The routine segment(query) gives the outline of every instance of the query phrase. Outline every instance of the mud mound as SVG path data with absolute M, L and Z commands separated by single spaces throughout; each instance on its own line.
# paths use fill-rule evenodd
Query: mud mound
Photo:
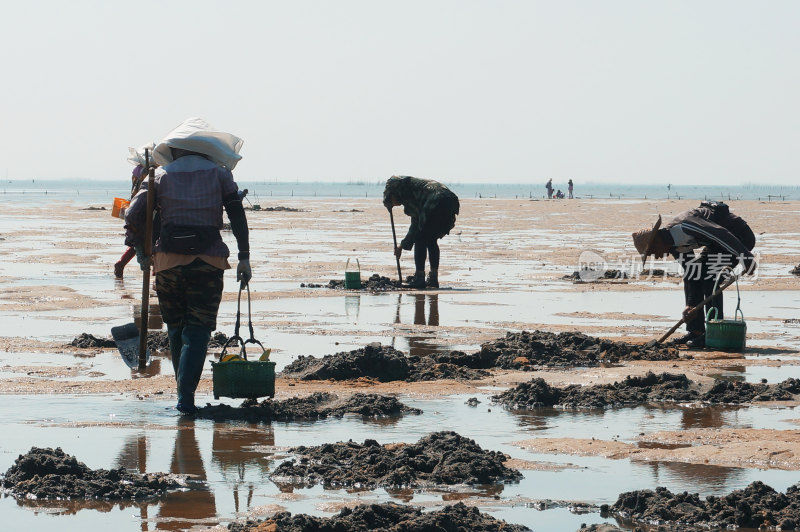
M 328 518 L 300 514 L 293 516 L 288 512 L 279 512 L 267 520 L 259 521 L 248 521 L 244 524 L 232 523 L 228 528 L 233 532 L 251 532 L 273 530 L 284 532 L 368 532 L 372 531 L 385 532 L 469 531 L 476 532 L 522 532 L 530 529 L 521 525 L 510 524 L 483 513 L 474 507 L 468 507 L 462 502 L 439 510 L 424 512 L 419 508 L 391 503 L 360 505 L 353 508 L 344 508 L 338 514 Z
M 361 284 L 361 289 L 364 290 L 380 292 L 396 290 L 402 288 L 399 282 L 380 275 L 376 273 L 371 276 L 367 279 L 362 279 Z M 345 289 L 344 283 L 344 279 L 332 279 L 327 284 L 301 283 L 300 287 L 316 288 Z
M 644 377 L 628 377 L 624 380 L 610 384 L 586 386 L 572 385 L 562 388 L 552 387 L 540 378 L 524 383 L 493 397 L 494 401 L 513 409 L 560 406 L 575 408 L 600 408 L 653 402 L 676 401 L 682 402 L 699 400 L 699 392 L 690 389 L 692 382 L 683 375 L 676 375 L 665 373 L 657 375 L 649 371 Z
M 602 271 L 589 268 L 584 268 L 579 271 L 575 271 L 571 274 L 562 276 L 561 280 L 570 280 L 576 283 L 595 282 L 604 280 L 627 279 L 629 278 L 628 274 L 618 269 L 614 269 Z
M 301 356 L 285 367 L 282 372 L 284 376 L 306 380 L 345 380 L 366 377 L 376 379 L 383 382 L 406 380 L 410 373 L 410 364 L 404 354 L 388 346 L 383 346 L 379 343 L 371 343 L 363 348 L 347 352 L 341 352 L 331 355 L 326 355 L 321 359 L 311 356 Z
M 80 348 L 116 348 L 117 346 L 113 339 L 99 338 L 87 333 L 82 333 L 77 337 L 73 339 L 73 340 L 69 345 Z
M 516 333 L 508 332 L 505 337 L 483 344 L 479 353 L 474 356 L 481 361 L 481 368 L 497 367 L 505 369 L 531 369 L 535 366 L 560 367 L 570 367 L 581 366 L 588 367 L 597 366 L 602 363 L 614 363 L 623 360 L 671 360 L 680 358 L 676 348 L 657 344 L 653 341 L 640 345 L 601 339 L 576 332 L 564 332 L 558 334 L 537 330 L 532 332 L 524 331 Z
M 422 414 L 421 410 L 407 406 L 392 396 L 357 393 L 342 401 L 336 394 L 316 392 L 306 397 L 296 397 L 279 401 L 265 400 L 260 403 L 256 399 L 245 400 L 239 408 L 223 405 L 210 405 L 199 409 L 196 417 L 220 421 L 243 420 L 253 422 L 316 420 L 331 417 L 342 417 L 348 413 L 358 414 L 367 417 L 386 417 L 410 414 Z
M 403 486 L 471 484 L 485 484 L 519 480 L 523 477 L 519 471 L 507 468 L 503 463 L 506 459 L 504 454 L 494 451 L 485 451 L 472 440 L 451 431 L 431 433 L 414 444 L 398 444 L 380 445 L 376 440 L 368 439 L 361 445 L 352 441 L 309 447 L 302 446 L 293 448 L 292 452 L 301 456 L 300 461 L 292 460 L 278 466 L 271 477 L 276 483 L 312 486 L 318 484 L 331 487 L 352 486 L 376 487 L 381 486 L 396 487 Z
M 780 401 L 793 400 L 793 396 L 800 393 L 800 380 L 791 378 L 774 385 L 759 383 L 733 382 L 717 380 L 710 390 L 703 395 L 703 400 L 712 403 L 734 404 L 765 401 Z
M 800 394 L 800 380 L 791 378 L 776 385 L 731 382 L 719 380 L 706 392 L 702 394 L 692 387 L 694 383 L 682 375 L 676 375 L 665 373 L 658 375 L 648 372 L 644 377 L 628 377 L 623 381 L 610 384 L 586 386 L 572 385 L 562 388 L 552 387 L 540 378 L 524 383 L 493 397 L 493 401 L 514 409 L 560 406 L 574 408 L 599 408 L 658 402 L 691 402 L 700 401 L 713 404 L 738 404 L 763 401 L 781 401 L 792 400 L 796 394 Z
M 282 376 L 304 380 L 345 380 L 363 378 L 371 378 L 382 382 L 399 381 L 425 381 L 441 379 L 459 379 L 470 380 L 484 378 L 488 373 L 448 362 L 441 362 L 433 357 L 406 357 L 402 352 L 376 342 L 356 350 L 327 355 L 320 359 L 312 356 L 301 356 L 283 369 Z
M 174 476 L 159 473 L 141 475 L 129 472 L 124 468 L 108 470 L 101 469 L 92 470 L 72 456 L 65 453 L 60 449 L 42 448 L 32 447 L 27 454 L 19 456 L 0 481 L 0 485 L 17 497 L 40 499 L 91 499 L 124 500 L 149 498 L 161 495 L 171 490 L 183 487 Z
M 646 522 L 665 521 L 671 524 L 681 524 L 686 527 L 721 529 L 743 527 L 756 529 L 779 526 L 781 530 L 800 530 L 800 484 L 789 487 L 785 495 L 777 491 L 757 480 L 742 490 L 737 490 L 724 497 L 709 496 L 704 501 L 696 494 L 683 493 L 675 495 L 665 488 L 630 492 L 621 494 L 611 510 L 623 516 Z

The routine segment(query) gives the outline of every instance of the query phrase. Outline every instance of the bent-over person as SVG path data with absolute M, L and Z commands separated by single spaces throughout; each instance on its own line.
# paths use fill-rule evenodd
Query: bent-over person
M 407 233 L 395 250 L 395 255 L 399 258 L 404 250 L 414 249 L 415 273 L 410 286 L 414 288 L 439 287 L 438 276 L 440 257 L 440 250 L 437 241 L 449 233 L 454 226 L 460 207 L 458 197 L 444 185 L 436 181 L 406 176 L 393 176 L 387 180 L 383 196 L 383 204 L 389 211 L 394 206 L 403 206 L 405 214 L 411 217 L 411 223 Z M 426 257 L 429 262 L 429 277 L 425 280 L 425 269 Z
M 644 261 L 650 255 L 660 258 L 667 254 L 671 255 L 682 265 L 685 297 L 684 317 L 712 293 L 718 273 L 741 262 L 744 273 L 752 274 L 757 266 L 752 251 L 755 245 L 755 236 L 746 221 L 730 212 L 728 205 L 722 202 L 703 202 L 700 206 L 680 214 L 661 228 L 661 216 L 652 228 L 641 230 L 632 234 L 634 244 Z M 687 334 L 673 341 L 677 344 L 685 344 L 692 348 L 705 348 L 705 316 L 698 311 L 686 321 Z M 713 308 L 717 308 L 717 319 L 723 319 L 723 301 L 721 293 L 706 305 L 705 312 Z M 693 252 L 701 247 L 705 247 L 698 255 Z

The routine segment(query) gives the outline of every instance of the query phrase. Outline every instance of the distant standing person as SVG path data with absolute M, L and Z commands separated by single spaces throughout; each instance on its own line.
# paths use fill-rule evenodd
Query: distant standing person
M 572 179 L 569 179 L 568 184 L 568 197 L 569 199 L 573 199 L 573 183 Z
M 547 191 L 547 195 L 548 199 L 552 199 L 553 194 L 553 190 L 552 179 L 553 178 L 549 179 L 545 186 L 545 187 Z
M 395 251 L 395 255 L 400 259 L 403 249 L 408 250 L 414 249 L 414 256 L 416 271 L 410 286 L 414 288 L 439 287 L 438 278 L 438 271 L 440 259 L 440 251 L 437 240 L 447 235 L 454 226 L 460 207 L 458 197 L 444 185 L 436 181 L 417 178 L 409 176 L 393 176 L 387 180 L 383 196 L 383 204 L 390 212 L 393 206 L 403 206 L 405 214 L 411 217 L 411 224 L 407 233 Z M 427 282 L 425 278 L 425 268 L 426 256 L 429 261 L 430 270 Z

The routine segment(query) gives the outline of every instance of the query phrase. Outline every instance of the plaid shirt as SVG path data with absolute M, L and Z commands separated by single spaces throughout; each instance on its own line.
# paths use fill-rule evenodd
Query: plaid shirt
M 223 224 L 223 197 L 237 192 L 238 188 L 230 171 L 200 156 L 184 156 L 157 170 L 154 179 L 154 192 L 156 208 L 160 209 L 162 226 L 169 225 L 212 226 L 221 229 Z M 127 234 L 132 241 L 137 243 L 142 240 L 145 230 L 145 225 L 148 181 L 144 180 L 141 188 L 131 202 L 125 216 Z M 229 257 L 229 250 L 220 236 L 203 254 L 221 257 Z M 162 252 L 160 239 L 154 247 L 154 252 Z
M 458 214 L 459 210 L 458 200 L 455 194 L 444 185 L 436 181 L 417 178 L 409 176 L 393 176 L 387 181 L 384 193 L 384 205 L 388 207 L 390 195 L 397 197 L 404 208 L 404 213 L 411 217 L 411 224 L 407 234 L 400 244 L 405 249 L 411 249 L 420 231 L 424 228 L 429 216 L 440 203 L 447 201 L 454 207 L 454 214 Z

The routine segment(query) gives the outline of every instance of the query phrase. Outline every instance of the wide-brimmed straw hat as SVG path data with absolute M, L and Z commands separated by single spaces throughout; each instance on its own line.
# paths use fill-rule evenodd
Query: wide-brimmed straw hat
M 203 119 L 194 117 L 186 120 L 170 132 L 154 149 L 154 159 L 158 165 L 163 166 L 173 161 L 173 157 L 170 147 L 199 153 L 205 155 L 213 162 L 232 171 L 242 157 L 239 153 L 243 143 L 242 139 L 232 134 L 220 131 L 215 129 Z
M 661 225 L 662 219 L 660 214 L 652 229 L 645 229 L 632 233 L 633 242 L 635 247 L 641 256 L 643 264 L 645 263 L 648 256 L 653 253 L 653 245 L 657 232 Z

